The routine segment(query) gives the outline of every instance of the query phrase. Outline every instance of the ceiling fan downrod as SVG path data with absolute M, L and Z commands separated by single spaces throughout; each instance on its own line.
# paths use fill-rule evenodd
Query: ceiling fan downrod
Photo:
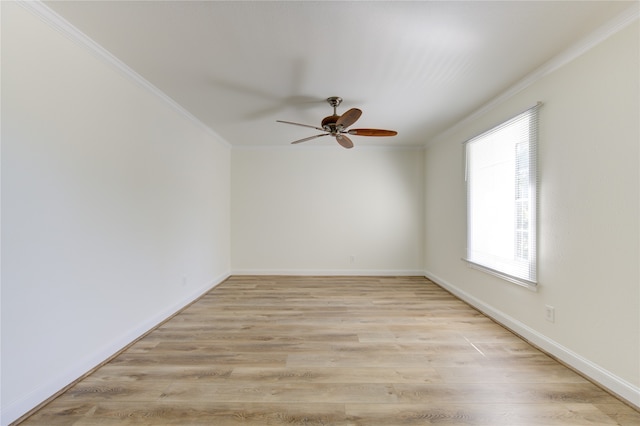
M 336 136 L 342 129 L 337 129 L 336 123 L 339 118 L 337 111 L 337 107 L 342 103 L 342 98 L 333 96 L 326 99 L 329 105 L 333 107 L 333 115 L 324 118 L 321 123 L 322 128 L 333 136 Z

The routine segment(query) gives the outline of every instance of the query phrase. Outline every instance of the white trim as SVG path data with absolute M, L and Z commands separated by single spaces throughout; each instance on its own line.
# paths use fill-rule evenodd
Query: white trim
M 155 86 L 119 59 L 74 26 L 68 21 L 47 6 L 39 0 L 28 1 L 24 0 L 17 0 L 18 4 L 41 19 L 52 28 L 79 45 L 130 80 L 139 86 L 157 97 L 168 105 L 173 109 L 212 136 L 225 146 L 230 148 L 232 146 L 227 141 L 161 90 Z
M 236 276 L 247 276 L 251 275 L 262 276 L 276 275 L 285 276 L 424 276 L 424 270 L 352 270 L 348 269 L 340 270 L 328 270 L 324 269 L 318 270 L 305 269 L 301 270 L 293 269 L 241 269 L 232 271 L 231 275 Z
M 634 1 L 631 6 L 618 15 L 601 26 L 584 38 L 542 65 L 505 91 L 466 117 L 433 138 L 424 145 L 426 147 L 444 140 L 477 119 L 531 85 L 577 58 L 618 32 L 625 28 L 640 17 L 640 3 Z
M 536 346 L 560 360 L 640 410 L 640 387 L 630 383 L 560 344 L 512 317 L 496 309 L 434 274 L 428 271 L 424 271 L 424 276 L 499 323 L 516 333 Z
M 18 399 L 10 402 L 1 408 L 1 421 L 4 426 L 16 420 L 95 368 L 150 331 L 166 320 L 174 315 L 224 281 L 231 275 L 222 274 L 203 286 L 195 290 L 177 302 L 135 326 L 115 340 L 111 341 L 95 352 L 74 363 L 73 367 L 61 372 L 54 378 L 33 389 Z
M 537 282 L 534 282 L 507 274 L 483 265 L 464 258 L 462 258 L 463 261 L 466 262 L 468 267 L 474 269 L 487 273 L 500 278 L 507 281 L 525 288 L 531 291 L 536 292 L 538 291 L 537 286 Z

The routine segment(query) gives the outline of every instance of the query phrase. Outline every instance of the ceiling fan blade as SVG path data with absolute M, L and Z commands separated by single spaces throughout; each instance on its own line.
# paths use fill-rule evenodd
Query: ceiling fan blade
M 370 136 L 393 136 L 398 135 L 396 131 L 389 130 L 375 129 L 350 129 L 347 133 L 351 135 Z
M 347 128 L 358 120 L 362 113 L 361 109 L 352 108 L 340 116 L 336 122 L 336 126 L 342 126 L 343 128 Z
M 303 124 L 292 122 L 280 120 L 276 120 L 276 122 L 284 123 L 294 125 L 311 128 L 322 131 L 325 131 L 322 128 L 310 125 Z
M 345 148 L 350 149 L 348 148 L 353 148 L 354 144 L 353 143 L 348 137 L 343 135 L 344 134 L 336 134 L 336 139 L 339 144 Z
M 296 144 L 311 140 L 316 138 L 329 135 L 329 133 L 325 133 L 323 134 L 316 135 L 309 137 L 305 138 L 291 142 L 292 144 Z

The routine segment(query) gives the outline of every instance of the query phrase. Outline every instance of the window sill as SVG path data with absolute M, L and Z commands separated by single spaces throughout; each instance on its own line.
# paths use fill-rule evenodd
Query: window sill
M 484 272 L 515 284 L 526 288 L 531 291 L 536 292 L 538 291 L 538 287 L 536 282 L 529 281 L 521 278 L 515 277 L 487 267 L 473 262 L 467 259 L 463 258 L 461 259 L 466 262 L 468 267 Z

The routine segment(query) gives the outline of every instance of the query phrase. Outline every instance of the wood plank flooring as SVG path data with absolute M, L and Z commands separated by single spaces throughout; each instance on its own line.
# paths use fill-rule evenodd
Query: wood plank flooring
M 24 421 L 23 425 L 411 425 L 439 424 L 456 425 L 640 425 L 639 413 L 544 354 L 423 277 L 249 277 L 235 275 Z

